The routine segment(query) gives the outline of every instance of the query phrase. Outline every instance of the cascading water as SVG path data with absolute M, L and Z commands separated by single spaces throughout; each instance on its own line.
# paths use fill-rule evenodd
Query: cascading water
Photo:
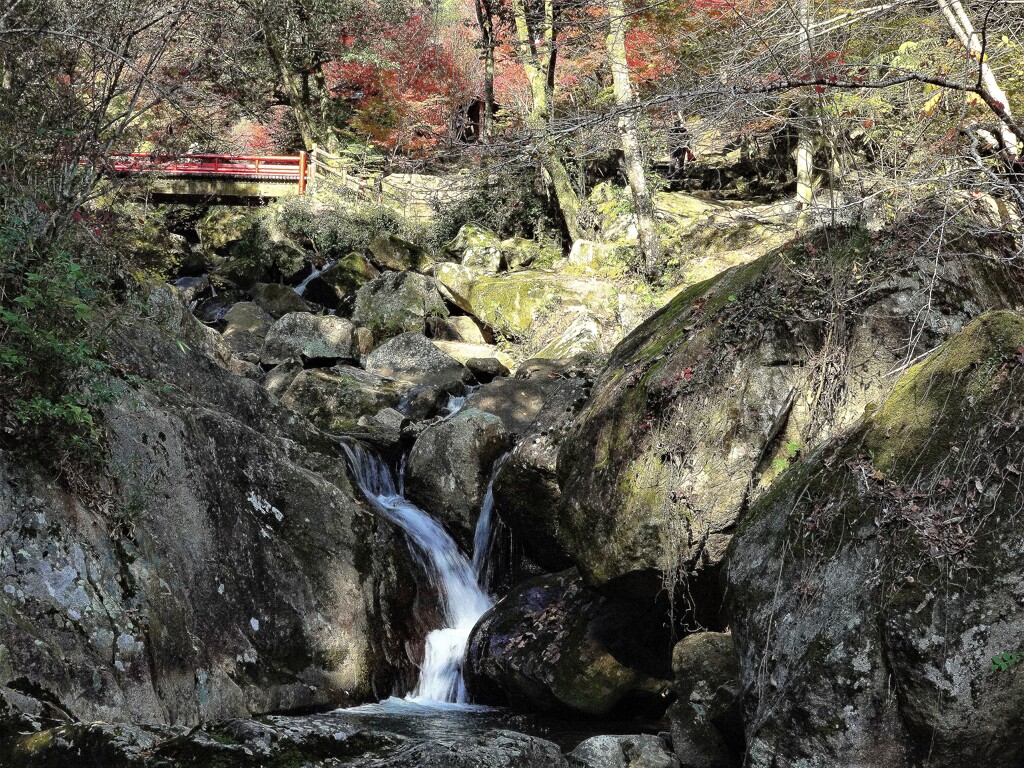
M 359 443 L 346 441 L 342 445 L 360 487 L 367 498 L 380 512 L 403 529 L 414 545 L 414 552 L 441 596 L 444 626 L 427 634 L 424 658 L 417 688 L 407 699 L 420 703 L 466 703 L 468 699 L 462 675 L 462 662 L 471 631 L 477 620 L 491 606 L 491 601 L 478 584 L 473 566 L 440 524 L 403 497 L 390 470 L 380 457 Z
M 297 286 L 294 289 L 295 293 L 300 296 L 304 296 L 306 290 L 310 283 L 321 275 L 333 266 L 335 262 L 332 260 L 326 262 L 323 267 L 319 268 L 314 267 L 310 274 Z
M 472 565 L 478 583 L 485 592 L 490 593 L 492 588 L 491 583 L 493 576 L 490 552 L 494 543 L 493 524 L 494 497 L 493 488 L 499 471 L 510 454 L 506 453 L 494 462 L 474 534 L 474 545 Z

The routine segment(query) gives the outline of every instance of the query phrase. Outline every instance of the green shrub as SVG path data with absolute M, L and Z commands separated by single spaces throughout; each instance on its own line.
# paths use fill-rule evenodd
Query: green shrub
M 536 168 L 532 165 L 509 163 L 482 175 L 474 189 L 457 204 L 441 207 L 436 211 L 433 230 L 430 236 L 431 244 L 436 250 L 451 241 L 465 224 L 470 223 L 489 229 L 502 238 L 519 237 L 530 239 L 545 239 L 559 230 L 558 219 L 542 191 L 537 188 L 538 182 Z
M 86 232 L 66 234 L 58 238 L 36 239 L 33 230 L 36 224 L 31 217 L 18 216 L 9 209 L 0 211 L 0 445 L 9 450 L 28 450 L 57 470 L 100 460 L 103 433 L 98 418 L 98 407 L 116 397 L 106 356 L 107 332 L 115 317 L 111 283 L 112 260 L 105 257 Z
M 355 200 L 341 193 L 319 189 L 316 197 L 289 197 L 282 205 L 279 216 L 280 228 L 290 237 L 311 248 L 324 258 L 338 258 L 352 251 L 364 252 L 372 239 L 379 233 L 393 234 L 405 238 L 409 237 L 409 226 L 400 215 L 388 207 Z

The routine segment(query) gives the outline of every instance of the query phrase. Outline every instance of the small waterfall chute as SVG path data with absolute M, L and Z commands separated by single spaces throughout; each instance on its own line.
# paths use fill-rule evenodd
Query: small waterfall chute
M 441 596 L 444 626 L 428 633 L 418 687 L 408 698 L 414 702 L 466 703 L 468 699 L 462 676 L 463 658 L 470 634 L 477 620 L 493 603 L 478 584 L 473 566 L 442 526 L 425 512 L 404 498 L 389 467 L 379 456 L 359 443 L 344 440 L 342 445 L 360 488 L 377 510 L 403 530 L 412 542 L 415 555 Z

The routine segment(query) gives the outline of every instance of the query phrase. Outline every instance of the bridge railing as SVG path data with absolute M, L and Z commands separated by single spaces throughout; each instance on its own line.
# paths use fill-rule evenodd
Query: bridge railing
M 167 176 L 238 178 L 279 182 L 295 180 L 300 194 L 304 194 L 309 178 L 309 166 L 306 152 L 295 155 L 229 155 L 207 154 L 173 155 L 154 153 L 110 153 L 107 168 L 116 174 L 154 174 Z

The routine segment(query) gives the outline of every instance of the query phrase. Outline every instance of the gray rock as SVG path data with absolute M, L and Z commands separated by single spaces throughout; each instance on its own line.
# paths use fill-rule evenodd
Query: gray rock
M 254 302 L 240 302 L 231 306 L 224 318 L 225 327 L 222 334 L 229 347 L 237 354 L 254 356 L 256 363 L 268 330 L 274 324 L 274 318 Z
M 570 753 L 570 757 L 582 768 L 663 768 L 680 768 L 680 763 L 658 736 L 646 735 L 614 736 L 610 735 L 593 737 L 584 741 Z
M 360 354 L 355 336 L 355 327 L 352 322 L 335 316 L 304 313 L 292 313 L 281 318 L 268 330 L 260 358 L 265 365 L 276 365 L 291 359 L 328 359 L 358 362 Z
M 729 605 L 740 660 L 749 766 L 800 765 L 815 768 L 840 765 L 1017 768 L 1024 760 L 1024 742 L 1016 736 L 1024 698 L 1024 677 L 1017 671 L 991 671 L 991 658 L 1019 645 L 1024 632 L 1024 548 L 1015 521 L 1024 504 L 1020 484 L 1024 439 L 1019 428 L 1024 381 L 1024 315 L 997 311 L 981 317 L 895 381 L 892 394 L 857 427 L 786 472 L 769 493 L 752 506 L 728 556 Z
M 667 704 L 671 634 L 664 620 L 665 605 L 641 605 L 634 601 L 611 601 L 586 588 L 575 569 L 557 574 L 538 577 L 519 586 L 484 614 L 472 632 L 466 656 L 465 678 L 474 700 L 536 711 L 568 710 L 591 716 L 607 716 L 625 699 L 629 699 L 629 714 L 661 715 Z
M 772 254 L 686 290 L 617 346 L 587 406 L 558 451 L 557 470 L 563 496 L 556 526 L 563 547 L 593 586 L 649 600 L 667 584 L 718 583 L 723 558 L 744 509 L 768 489 L 776 476 L 795 458 L 849 428 L 870 404 L 881 402 L 894 383 L 890 372 L 962 327 L 984 307 L 1016 306 L 1024 301 L 1021 280 L 990 260 L 948 253 L 935 263 L 896 244 L 895 234 L 874 238 L 850 231 L 864 258 L 878 265 L 869 291 L 856 275 L 844 273 L 827 297 L 820 285 L 836 280 L 833 256 L 807 254 L 795 272 L 787 254 Z M 778 307 L 801 295 L 801 312 L 779 312 Z M 704 626 L 720 626 L 716 617 L 700 617 Z M 937 290 L 943 295 L 941 304 L 926 299 Z M 712 596 L 698 608 L 709 608 L 717 601 Z
M 252 713 L 351 704 L 376 698 L 375 689 L 407 686 L 412 667 L 404 651 L 415 626 L 403 540 L 385 523 L 371 518 L 355 500 L 335 445 L 307 422 L 277 404 L 257 382 L 237 375 L 214 343 L 205 355 L 205 330 L 188 315 L 173 312 L 173 296 L 157 290 L 153 304 L 166 324 L 148 320 L 123 324 L 112 337 L 112 355 L 143 377 L 168 384 L 161 388 L 132 390 L 105 410 L 112 483 L 96 478 L 98 494 L 74 494 L 5 451 L 0 460 L 0 686 L 14 685 L 53 708 L 62 719 L 188 725 Z M 80 764 L 55 758 L 51 765 Z
M 429 268 L 434 260 L 426 250 L 414 244 L 393 235 L 381 234 L 373 238 L 369 245 L 370 258 L 379 269 L 399 272 L 409 270 L 415 270 L 422 271 Z
M 276 283 L 258 283 L 249 290 L 253 301 L 276 319 L 290 313 L 309 312 L 309 306 L 302 297 L 298 295 L 292 287 Z
M 446 318 L 449 313 L 447 307 L 432 278 L 412 272 L 387 272 L 362 286 L 357 292 L 353 317 L 354 322 L 371 330 L 378 342 L 385 340 L 406 332 L 424 333 L 429 317 Z
M 305 298 L 330 309 L 336 309 L 348 300 L 353 299 L 358 289 L 371 280 L 379 276 L 379 272 L 371 265 L 365 257 L 357 253 L 349 253 L 308 283 L 304 294 Z
M 739 768 L 743 759 L 743 729 L 739 679 L 739 658 L 731 635 L 717 632 L 700 632 L 684 637 L 673 649 L 673 670 L 676 678 L 675 689 L 678 699 L 668 711 L 674 749 L 684 768 Z
M 305 416 L 322 429 L 332 432 L 351 430 L 358 425 L 360 418 L 376 414 L 380 409 L 396 406 L 409 389 L 408 385 L 351 366 L 339 365 L 329 369 L 321 368 L 305 370 L 297 374 L 281 397 L 282 404 Z
M 406 492 L 409 499 L 442 520 L 467 553 L 472 551 L 474 531 L 494 462 L 511 447 L 511 438 L 498 417 L 473 409 L 465 409 L 452 418 L 428 428 L 418 437 L 409 455 L 406 478 Z
M 499 377 L 506 377 L 510 375 L 510 370 L 496 358 L 487 358 L 475 357 L 469 358 L 466 362 L 466 366 L 474 375 L 477 380 L 484 383 L 489 382 Z
M 378 347 L 365 358 L 365 370 L 379 375 L 398 379 L 419 385 L 430 384 L 449 385 L 472 381 L 472 375 L 466 367 L 440 350 L 420 333 L 402 333 Z

